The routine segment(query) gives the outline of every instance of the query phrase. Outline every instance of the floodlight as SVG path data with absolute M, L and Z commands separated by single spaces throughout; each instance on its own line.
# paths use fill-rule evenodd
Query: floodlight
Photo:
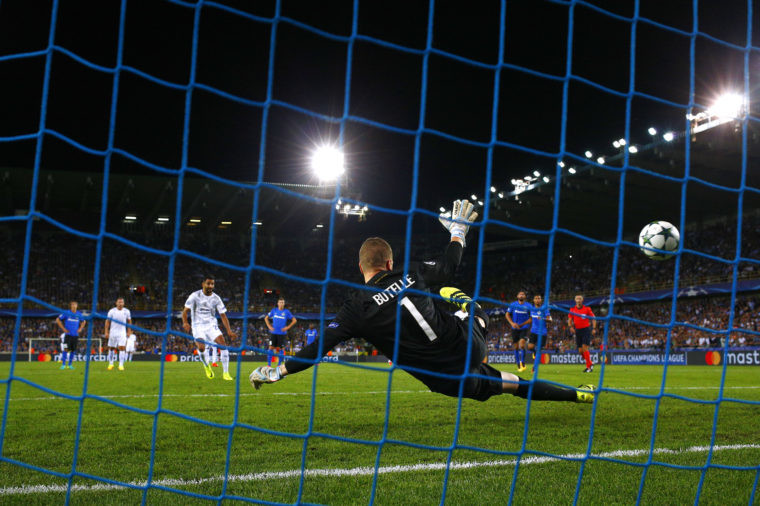
M 564 169 L 565 165 L 563 161 L 559 161 L 558 164 L 562 169 L 563 167 Z
M 673 132 L 665 132 L 667 133 L 663 134 L 663 139 L 668 142 L 670 142 L 674 140 L 675 136 Z
M 168 222 L 169 220 L 169 218 L 167 217 L 159 217 L 158 216 L 157 221 L 162 222 Z
M 629 152 L 633 154 L 637 153 L 638 152 L 638 148 L 635 146 L 633 145 L 629 147 Z
M 599 157 L 598 157 L 596 161 L 600 164 L 604 164 L 605 162 L 605 158 L 601 156 Z
M 576 169 L 575 169 L 572 167 L 571 166 L 568 170 L 568 171 L 570 174 L 574 174 L 576 173 Z
M 261 226 L 262 224 L 262 222 L 258 221 L 257 221 L 252 224 L 256 226 Z
M 230 225 L 233 223 L 230 221 L 221 221 L 220 225 Z
M 543 179 L 544 182 L 547 183 L 551 180 L 550 179 L 548 176 L 544 176 Z
M 503 192 L 499 192 L 498 195 L 499 198 L 504 198 L 504 194 Z
M 123 218 L 126 220 L 130 221 L 134 221 L 138 218 L 134 215 L 127 215 Z
M 591 151 L 587 150 L 585 153 L 586 158 L 591 158 L 593 157 L 593 153 Z
M 651 127 L 648 129 L 648 133 L 652 136 L 656 135 L 657 134 L 657 130 L 653 127 Z
M 472 200 L 477 200 L 477 196 L 474 194 L 472 194 L 471 197 Z
M 491 192 L 494 193 L 498 190 L 493 186 L 491 186 L 490 189 Z
M 325 226 L 322 224 L 318 224 L 317 223 L 316 228 L 322 228 Z
M 741 116 L 743 112 L 745 104 L 745 101 L 741 94 L 734 93 L 727 93 L 720 96 L 711 107 L 707 111 L 710 115 L 728 119 L 737 118 Z
M 622 138 L 618 140 L 619 145 L 621 146 L 625 146 L 626 144 L 626 140 L 623 138 Z
M 483 201 L 478 201 L 478 205 L 483 206 Z
M 613 141 L 613 147 L 618 148 L 620 148 L 620 142 L 616 140 L 617 141 Z
M 344 163 L 344 155 L 342 151 L 335 147 L 331 146 L 321 146 L 316 149 L 312 155 L 311 162 L 312 167 L 320 181 L 334 181 L 345 172 Z
M 534 176 L 536 177 L 540 177 L 541 174 L 540 173 L 538 170 L 535 170 L 533 173 Z
M 201 219 L 195 218 L 191 218 L 189 221 L 189 222 L 194 223 L 201 223 Z
M 443 213 L 447 210 L 443 207 L 440 207 L 439 210 L 442 214 Z

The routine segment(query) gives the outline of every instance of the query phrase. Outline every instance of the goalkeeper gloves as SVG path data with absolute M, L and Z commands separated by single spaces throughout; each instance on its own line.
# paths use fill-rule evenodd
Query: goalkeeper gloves
M 273 383 L 283 379 L 278 366 L 274 368 L 267 366 L 260 366 L 253 371 L 249 376 L 249 381 L 256 390 L 260 389 L 261 385 L 267 383 Z
M 474 205 L 465 199 L 463 200 L 454 200 L 451 213 L 447 213 L 439 215 L 439 220 L 444 227 L 450 232 L 452 239 L 456 237 L 462 240 L 463 246 L 465 245 L 465 237 L 469 229 L 471 223 L 478 217 L 478 213 L 474 211 Z

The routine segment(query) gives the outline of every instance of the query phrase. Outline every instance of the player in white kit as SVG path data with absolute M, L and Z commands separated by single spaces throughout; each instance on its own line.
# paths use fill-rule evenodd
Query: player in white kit
M 132 324 L 130 310 L 124 307 L 124 299 L 120 297 L 116 301 L 116 307 L 109 310 L 105 324 L 105 336 L 109 350 L 108 357 L 109 364 L 107 369 L 111 371 L 114 367 L 114 360 L 118 357 L 119 364 L 118 369 L 124 371 L 124 362 L 126 355 L 127 329 L 126 324 Z
M 228 336 L 232 340 L 238 336 L 231 330 L 224 304 L 220 297 L 213 292 L 215 284 L 213 276 L 208 275 L 204 278 L 202 289 L 192 293 L 188 298 L 182 313 L 183 329 L 187 332 L 192 334 L 198 349 L 198 353 L 208 379 L 213 379 L 214 373 L 209 363 L 208 349 L 206 345 L 216 343 L 226 347 L 225 339 L 217 324 L 216 313 L 218 313 Z M 234 380 L 229 374 L 229 353 L 226 348 L 220 350 L 221 359 L 223 368 L 223 379 L 229 381 Z M 188 313 L 191 313 L 192 327 L 188 322 Z
M 127 360 L 131 362 L 133 354 L 136 350 L 136 335 L 132 332 L 127 339 L 126 346 Z

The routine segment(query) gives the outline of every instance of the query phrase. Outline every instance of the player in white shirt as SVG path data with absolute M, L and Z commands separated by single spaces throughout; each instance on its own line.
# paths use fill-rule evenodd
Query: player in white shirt
M 67 350 L 67 346 L 65 340 L 66 333 L 65 332 L 61 334 L 60 339 L 61 339 L 60 348 L 61 352 L 60 356 L 60 360 L 62 363 L 64 359 L 64 355 Z
M 132 332 L 127 339 L 126 346 L 127 360 L 131 362 L 133 354 L 136 350 L 136 335 Z
M 118 355 L 119 364 L 118 369 L 124 371 L 124 362 L 126 355 L 127 329 L 126 324 L 132 324 L 130 310 L 124 307 L 124 299 L 120 297 L 116 301 L 116 307 L 109 310 L 105 324 L 105 337 L 109 349 L 108 356 L 109 365 L 108 370 L 114 369 L 114 361 Z
M 216 343 L 226 347 L 225 339 L 217 324 L 216 313 L 218 313 L 230 339 L 234 339 L 238 336 L 231 330 L 224 304 L 219 296 L 213 292 L 215 284 L 213 276 L 208 275 L 204 278 L 202 289 L 192 293 L 188 298 L 182 313 L 183 329 L 187 332 L 192 334 L 198 349 L 198 353 L 208 379 L 213 379 L 214 373 L 209 363 L 208 349 L 206 345 Z M 220 350 L 221 359 L 223 367 L 223 379 L 230 381 L 234 380 L 229 374 L 229 351 L 225 348 Z M 188 323 L 188 312 L 191 316 L 192 326 Z

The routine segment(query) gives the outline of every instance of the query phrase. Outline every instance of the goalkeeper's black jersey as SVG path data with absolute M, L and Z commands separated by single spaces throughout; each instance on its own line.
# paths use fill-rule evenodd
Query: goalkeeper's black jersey
M 297 353 L 295 357 L 314 359 L 318 357 L 321 342 L 321 353 L 325 354 L 340 342 L 353 338 L 364 338 L 389 358 L 394 357 L 394 348 L 396 337 L 396 319 L 400 316 L 399 343 L 396 364 L 410 366 L 426 370 L 456 374 L 462 373 L 467 350 L 466 322 L 451 314 L 451 306 L 445 307 L 440 299 L 436 300 L 427 295 L 409 291 L 399 294 L 403 289 L 412 289 L 428 293 L 431 287 L 436 288 L 449 281 L 461 260 L 462 246 L 457 242 L 450 242 L 443 260 L 411 263 L 407 275 L 402 270 L 384 271 L 374 276 L 365 284 L 383 291 L 360 290 L 355 297 L 345 302 L 334 320 L 326 325 L 323 338 L 312 343 Z M 308 368 L 311 364 L 290 359 L 285 365 L 290 374 Z

